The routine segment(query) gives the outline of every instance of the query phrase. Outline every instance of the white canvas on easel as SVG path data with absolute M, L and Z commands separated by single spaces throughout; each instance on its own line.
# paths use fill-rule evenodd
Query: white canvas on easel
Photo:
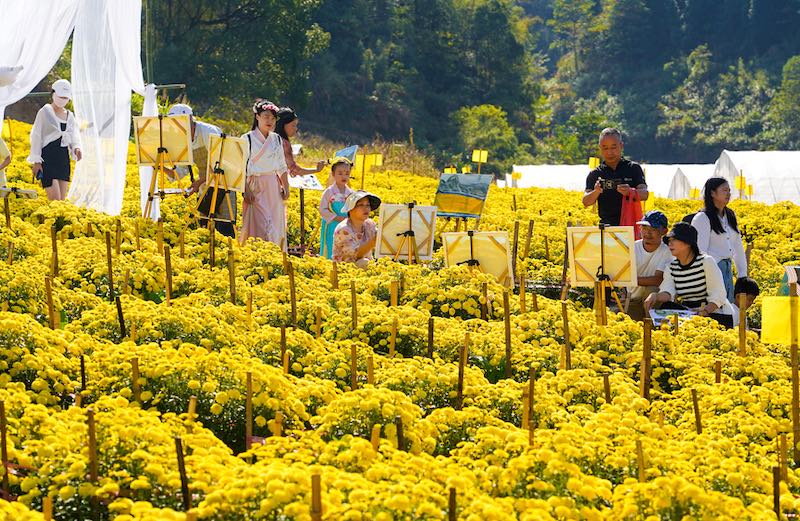
M 248 159 L 248 151 L 247 140 L 243 138 L 227 136 L 210 135 L 208 161 L 206 167 L 206 178 L 210 187 L 214 186 L 215 181 L 214 168 L 218 166 L 224 173 L 225 182 L 227 186 L 219 186 L 229 190 L 244 193 L 245 189 L 246 170 Z
M 409 240 L 415 240 L 418 260 L 431 260 L 433 251 L 433 244 L 437 211 L 437 206 L 421 206 L 415 205 L 410 209 L 411 222 L 409 223 L 409 207 L 405 204 L 382 204 L 380 208 L 379 225 L 376 246 L 376 258 L 391 257 L 408 258 Z M 403 242 L 403 233 L 409 231 L 409 224 L 414 232 L 414 236 Z
M 591 227 L 568 227 L 567 231 L 570 283 L 573 287 L 593 287 L 598 278 L 598 272 L 602 259 L 603 272 L 616 287 L 638 285 L 636 259 L 634 249 L 635 240 L 633 227 L 627 226 L 609 226 L 604 228 L 602 241 L 604 254 L 601 258 L 601 231 L 598 226 Z
M 441 236 L 445 252 L 445 262 L 447 266 L 453 266 L 463 264 L 473 259 L 478 262 L 477 266 L 482 272 L 495 276 L 500 284 L 510 288 L 513 284 L 511 252 L 511 247 L 508 232 L 502 231 L 476 231 L 472 232 L 445 232 Z M 472 241 L 470 241 L 470 233 L 472 233 Z
M 190 119 L 189 115 L 177 115 L 173 116 L 133 116 L 137 161 L 140 166 L 149 166 L 157 168 L 161 166 L 182 166 L 193 165 L 193 158 Z M 163 165 L 159 165 L 159 149 L 162 145 L 167 150 L 166 157 L 162 158 Z

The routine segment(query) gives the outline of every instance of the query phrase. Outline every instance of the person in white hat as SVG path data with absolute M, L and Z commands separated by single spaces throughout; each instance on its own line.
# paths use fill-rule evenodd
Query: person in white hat
M 342 210 L 348 217 L 337 225 L 334 234 L 332 260 L 336 262 L 352 262 L 364 269 L 373 258 L 372 252 L 376 244 L 377 232 L 376 222 L 369 218 L 370 213 L 380 207 L 381 201 L 376 195 L 360 190 L 349 195 Z
M 188 190 L 188 194 L 196 193 L 202 194 L 206 179 L 209 149 L 210 149 L 210 135 L 221 135 L 222 131 L 219 127 L 197 120 L 194 116 L 191 106 L 181 103 L 171 105 L 167 116 L 186 115 L 190 116 L 193 158 L 198 174 L 197 179 L 192 178 L 192 182 Z M 236 216 L 236 192 L 220 190 L 217 196 L 216 207 L 213 215 L 220 220 L 215 222 L 215 229 L 227 237 L 235 237 L 234 231 Z M 213 194 L 213 190 L 207 190 L 198 208 L 200 226 L 207 226 Z M 178 166 L 175 171 L 179 179 L 191 173 L 188 167 Z M 233 215 L 231 217 L 223 192 L 229 200 Z
M 30 154 L 26 160 L 32 164 L 32 171 L 35 178 L 40 180 L 49 200 L 62 200 L 66 198 L 70 177 L 70 158 L 80 162 L 82 156 L 80 134 L 74 114 L 65 108 L 72 97 L 71 83 L 64 79 L 60 79 L 52 84 L 52 101 L 41 108 L 37 113 L 30 135 Z

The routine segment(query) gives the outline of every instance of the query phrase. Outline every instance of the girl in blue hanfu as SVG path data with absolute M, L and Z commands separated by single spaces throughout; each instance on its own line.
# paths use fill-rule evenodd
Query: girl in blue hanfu
M 320 256 L 332 259 L 334 232 L 338 224 L 348 217 L 344 210 L 345 200 L 353 192 L 348 185 L 352 163 L 347 158 L 337 157 L 332 160 L 331 172 L 334 182 L 322 194 L 319 207 L 321 218 Z

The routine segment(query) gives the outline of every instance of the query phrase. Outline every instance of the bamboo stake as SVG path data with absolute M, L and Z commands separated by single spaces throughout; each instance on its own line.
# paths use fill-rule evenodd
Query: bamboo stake
M 532 302 L 531 303 L 532 311 L 537 312 L 539 311 L 538 302 L 538 298 L 537 294 L 534 289 L 531 293 L 531 298 Z
M 95 423 L 94 410 L 90 407 L 87 411 L 88 437 L 89 449 L 89 478 L 91 483 L 96 483 L 98 479 L 98 472 L 97 451 L 96 436 Z
M 140 387 L 139 380 L 140 374 L 138 362 L 139 362 L 138 357 L 133 357 L 130 361 L 132 368 L 132 385 L 133 397 L 135 402 L 140 402 Z
M 236 283 L 235 279 L 236 273 L 235 263 L 232 240 L 229 237 L 228 244 L 228 260 L 227 264 L 228 266 L 229 282 L 230 300 L 232 304 L 236 305 Z
M 49 276 L 45 276 L 45 284 L 46 298 L 48 310 L 48 317 L 49 327 L 52 329 L 56 329 L 56 321 L 52 290 L 51 280 Z
M 569 330 L 569 321 L 568 316 L 567 301 L 561 301 L 562 312 L 563 334 L 564 339 L 565 351 L 565 367 L 568 371 L 571 369 L 571 350 Z
M 276 411 L 274 419 L 274 429 L 272 434 L 277 437 L 281 437 L 283 433 L 283 429 L 284 417 L 283 413 L 280 411 Z
M 402 451 L 406 451 L 406 445 L 404 435 L 403 422 L 401 416 L 397 415 L 395 418 L 396 431 L 397 431 L 398 450 Z
M 481 320 L 488 320 L 488 285 L 485 281 L 482 284 L 482 294 L 484 302 L 481 305 Z
M 141 250 L 141 244 L 140 227 L 138 219 L 134 221 L 135 241 L 136 248 L 137 250 Z
M 123 287 L 121 288 L 121 292 L 126 295 L 130 295 L 131 293 L 130 282 L 130 269 L 126 269 L 123 278 Z
M 529 427 L 534 423 L 535 401 L 535 370 L 532 365 L 529 369 L 528 391 L 529 401 L 529 424 L 523 425 L 523 428 Z
M 638 479 L 641 483 L 646 481 L 644 456 L 642 443 L 641 439 L 636 439 L 636 447 L 638 470 Z
M 2 477 L 2 489 L 4 497 L 8 498 L 10 494 L 8 473 L 9 468 L 8 465 L 7 434 L 7 420 L 4 400 L 0 400 L 0 455 L 2 459 L 3 476 Z
M 284 363 L 284 359 L 286 358 L 287 348 L 287 344 L 286 327 L 282 325 L 280 328 L 280 354 L 282 363 Z M 284 373 L 288 372 L 285 369 Z
M 525 386 L 522 390 L 522 407 L 521 422 L 520 429 L 527 429 L 530 423 L 530 401 L 529 388 Z
M 49 496 L 45 496 L 42 500 L 42 510 L 43 516 L 45 521 L 51 521 L 53 518 L 53 504 L 52 500 Z
M 428 321 L 428 336 L 427 355 L 429 358 L 433 358 L 434 344 L 434 318 L 431 316 Z
M 312 521 L 322 521 L 322 512 L 321 489 L 321 476 L 318 474 L 312 474 L 311 479 L 311 517 Z
M 118 320 L 120 328 L 120 341 L 126 337 L 126 329 L 124 316 L 121 303 L 120 296 L 115 296 L 115 302 L 117 313 Z
M 519 283 L 520 313 L 527 313 L 526 304 L 526 287 L 525 273 L 519 275 Z
M 640 396 L 648 400 L 650 399 L 651 373 L 651 352 L 652 344 L 651 339 L 652 323 L 652 319 L 645 317 L 643 327 L 643 350 L 641 366 L 640 383 Z
M 197 397 L 195 395 L 191 395 L 189 401 L 187 413 L 187 418 L 190 422 L 194 421 L 196 414 Z
M 778 520 L 782 519 L 781 515 L 780 500 L 780 484 L 781 478 L 780 471 L 780 467 L 773 467 L 773 509 L 776 515 Z
M 5 218 L 6 226 L 10 231 L 11 228 L 11 224 L 10 203 L 8 197 L 4 197 L 4 214 Z
M 178 467 L 180 477 L 181 487 L 182 505 L 185 512 L 191 509 L 191 496 L 189 491 L 188 478 L 186 472 L 182 442 L 181 438 L 179 436 L 175 436 L 175 442 Z
M 115 233 L 115 252 L 118 257 L 121 252 L 121 246 L 122 228 L 121 219 L 117 218 L 116 220 Z
M 373 425 L 371 433 L 371 443 L 374 450 L 377 451 L 379 448 L 380 442 L 380 438 L 381 426 L 377 424 Z
M 678 315 L 673 315 L 673 335 L 676 336 L 679 334 L 679 320 Z
M 787 439 L 786 434 L 781 434 L 779 438 L 780 450 L 780 457 L 781 476 L 784 481 L 788 482 L 788 461 Z
M 93 237 L 94 235 L 93 227 L 91 222 L 89 222 L 87 223 L 86 236 L 89 237 Z
M 283 366 L 283 373 L 285 374 L 289 374 L 290 366 L 290 352 L 286 351 L 283 356 L 282 358 Z
M 530 246 L 532 238 L 534 227 L 534 221 L 529 219 L 528 225 L 528 229 L 526 241 L 525 245 L 523 258 L 528 259 L 530 251 Z
M 315 335 L 317 339 L 321 338 L 322 330 L 322 309 L 318 306 L 316 309 L 315 331 Z
M 51 226 L 51 236 L 52 258 L 52 273 L 53 277 L 58 276 L 59 272 L 59 268 L 58 247 L 56 228 L 55 224 Z
M 398 306 L 398 281 L 390 281 L 390 306 Z
M 351 292 L 351 307 L 352 329 L 354 335 L 357 331 L 358 327 L 358 315 L 357 306 L 356 289 L 355 280 L 351 280 L 350 286 Z
M 746 321 L 747 323 L 745 305 L 747 296 L 743 293 L 738 294 L 739 306 L 739 323 L 738 327 L 739 347 L 739 356 L 745 357 L 747 353 L 746 344 Z
M 252 400 L 253 396 L 252 377 L 252 372 L 246 372 L 246 389 L 245 412 L 245 447 L 248 451 L 251 447 L 251 442 L 253 434 L 253 421 Z
M 215 220 L 209 220 L 209 268 L 213 271 L 216 264 L 216 243 Z
M 456 489 L 452 487 L 449 488 L 448 507 L 448 521 L 457 521 L 457 516 Z
M 167 306 L 171 306 L 172 284 L 172 274 L 171 259 L 170 250 L 169 246 L 163 246 L 163 251 L 165 262 L 166 278 L 165 297 L 165 301 Z
M 248 291 L 248 296 L 246 304 L 246 312 L 248 321 L 252 320 L 253 298 L 253 294 L 251 290 L 249 293 Z
M 333 262 L 332 264 L 331 273 L 331 282 L 332 288 L 337 290 L 339 289 L 338 274 L 338 266 L 337 262 Z
M 163 220 L 159 219 L 157 223 L 157 231 L 156 235 L 157 247 L 157 251 L 161 254 L 163 254 L 164 243 L 163 234 Z
M 80 369 L 81 387 L 81 391 L 86 391 L 86 386 L 87 380 L 85 362 L 85 356 L 81 354 L 80 359 Z
M 396 347 L 396 341 L 398 326 L 398 320 L 396 316 L 393 320 L 390 338 L 389 349 L 389 356 L 394 358 Z
M 611 404 L 612 402 L 610 382 L 609 375 L 607 374 L 603 374 L 604 397 L 607 404 Z
M 696 430 L 697 434 L 702 434 L 702 425 L 697 394 L 696 389 L 692 388 L 691 393 L 694 411 L 695 417 Z
M 372 354 L 369 354 L 367 360 L 367 383 L 370 385 L 374 385 L 374 358 Z
M 9 266 L 13 265 L 14 253 L 14 244 L 12 241 L 8 241 L 7 252 L 8 252 L 7 259 L 7 263 Z
M 463 346 L 459 351 L 458 378 L 456 400 L 456 409 L 461 410 L 463 406 L 463 399 L 464 381 L 465 371 L 470 343 L 470 333 L 466 331 Z
M 351 374 L 351 390 L 356 390 L 358 387 L 358 383 L 357 379 L 358 375 L 357 370 L 357 352 L 356 347 L 353 343 L 351 346 L 350 354 Z
M 505 355 L 506 359 L 505 368 L 505 378 L 512 378 L 512 353 L 511 336 L 510 315 L 509 294 L 506 289 L 503 296 L 504 315 L 505 337 Z
M 716 385 L 717 384 L 721 383 L 721 361 L 717 360 L 714 365 L 715 381 Z
M 107 270 L 107 274 L 109 282 L 109 300 L 113 302 L 115 294 L 114 288 L 113 271 L 113 267 L 111 245 L 111 236 L 110 232 L 106 231 L 105 234 L 106 250 Z
M 512 275 L 517 273 L 516 269 L 517 265 L 518 248 L 519 230 L 519 221 L 515 220 L 513 233 L 512 256 Z
M 292 326 L 297 329 L 297 311 L 296 290 L 294 270 L 293 264 L 287 260 L 288 274 L 289 279 L 290 301 L 290 313 Z M 354 287 L 354 280 L 353 285 Z

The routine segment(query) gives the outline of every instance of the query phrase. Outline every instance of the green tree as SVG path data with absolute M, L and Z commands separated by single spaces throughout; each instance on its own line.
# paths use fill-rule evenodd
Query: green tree
M 778 146 L 793 149 L 800 148 L 800 55 L 790 58 L 784 65 L 780 89 L 771 102 L 769 109 L 769 119 L 771 134 L 771 141 Z
M 514 160 L 522 151 L 515 134 L 507 119 L 507 114 L 499 107 L 492 105 L 479 105 L 470 107 L 464 107 L 455 112 L 452 116 L 452 120 L 457 130 L 458 140 L 461 150 L 468 154 L 474 149 L 483 149 L 488 150 L 488 163 L 482 167 L 482 173 L 491 173 L 499 175 L 509 172 Z
M 596 5 L 594 0 L 553 0 L 553 6 L 552 19 L 548 21 L 548 25 L 553 28 L 556 37 L 552 45 L 553 48 L 570 55 L 575 74 L 581 73 L 583 63 L 583 56 L 590 40 L 590 31 L 592 27 L 592 16 Z

